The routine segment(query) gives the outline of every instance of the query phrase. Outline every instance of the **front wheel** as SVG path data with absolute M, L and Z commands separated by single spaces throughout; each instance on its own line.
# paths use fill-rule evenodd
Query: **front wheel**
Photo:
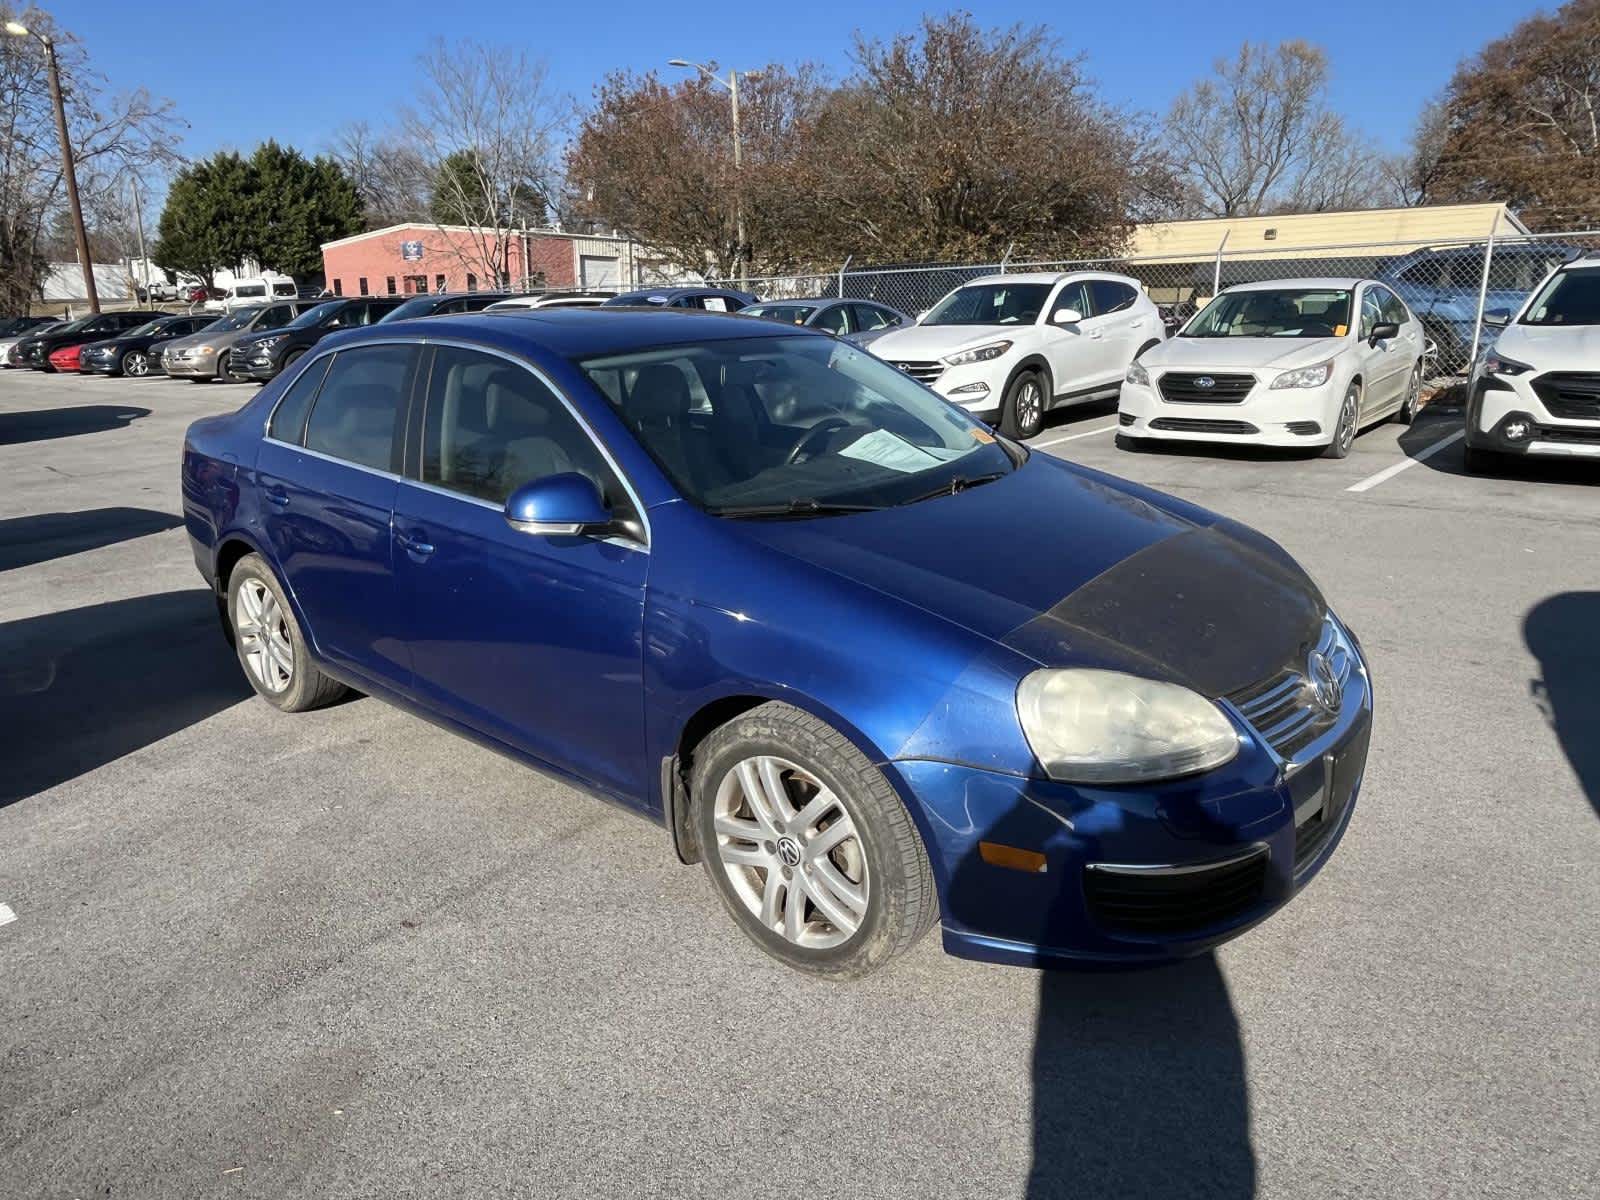
M 262 698 L 285 712 L 299 712 L 326 705 L 345 693 L 344 685 L 322 673 L 313 662 L 297 621 L 275 576 L 260 555 L 251 554 L 240 560 L 229 578 L 227 608 L 239 660 L 251 685 Z
M 733 920 L 768 954 L 794 968 L 818 975 L 845 978 L 867 975 L 909 949 L 936 920 L 937 911 L 932 872 L 924 847 L 906 808 L 881 772 L 844 737 L 816 718 L 781 703 L 767 703 L 715 730 L 696 751 L 691 786 L 696 827 L 706 869 Z
M 1347 457 L 1353 444 L 1359 417 L 1360 391 L 1359 385 L 1353 382 L 1347 388 L 1340 410 L 1332 440 L 1323 450 L 1322 457 L 1340 459 Z
M 1025 440 L 1037 435 L 1042 428 L 1046 405 L 1044 388 L 1041 375 L 1035 371 L 1029 370 L 1019 373 L 1011 383 L 1002 401 L 1000 426 L 1002 433 L 1016 440 Z
M 121 371 L 124 375 L 132 377 L 143 377 L 149 373 L 149 360 L 146 353 L 138 351 L 129 351 L 122 356 L 120 364 Z

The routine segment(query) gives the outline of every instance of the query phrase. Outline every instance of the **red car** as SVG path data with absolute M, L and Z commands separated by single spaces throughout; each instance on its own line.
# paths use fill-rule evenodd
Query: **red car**
M 72 345 L 51 352 L 48 356 L 51 367 L 58 372 L 80 372 L 80 359 L 81 345 Z

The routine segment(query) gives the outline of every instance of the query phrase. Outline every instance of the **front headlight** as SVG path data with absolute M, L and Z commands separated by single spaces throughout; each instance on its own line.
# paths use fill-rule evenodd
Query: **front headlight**
M 1042 669 L 1025 676 L 1017 690 L 1017 713 L 1030 747 L 1051 778 L 1075 783 L 1106 784 L 1157 780 L 1205 771 L 1230 761 L 1238 752 L 1240 736 L 1216 704 L 1179 685 L 1101 669 Z
M 274 335 L 256 341 L 250 345 L 249 349 L 251 352 L 262 351 L 267 351 L 283 340 L 288 335 Z
M 1492 350 L 1486 358 L 1484 364 L 1485 373 L 1513 377 L 1529 373 L 1534 368 L 1529 365 L 1513 359 L 1508 358 Z
M 1005 354 L 1012 346 L 1012 341 L 1000 341 L 947 356 L 943 361 L 949 365 L 957 366 L 993 360 Z
M 1331 376 L 1332 360 L 1320 364 L 1284 372 L 1277 376 L 1270 385 L 1270 389 L 1308 388 L 1321 386 L 1327 383 Z
M 1125 383 L 1148 387 L 1150 382 L 1148 372 L 1140 363 L 1131 363 L 1125 376 Z

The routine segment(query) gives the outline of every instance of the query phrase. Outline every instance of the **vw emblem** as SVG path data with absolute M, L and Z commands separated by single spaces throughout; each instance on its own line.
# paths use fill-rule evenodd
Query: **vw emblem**
M 799 845 L 790 837 L 781 837 L 777 843 L 777 854 L 781 862 L 785 865 L 791 867 L 799 865 L 802 855 Z
M 1213 377 L 1209 376 L 1199 376 L 1194 381 L 1195 386 L 1202 389 L 1212 389 L 1215 385 L 1215 381 Z
M 1337 713 L 1341 707 L 1343 695 L 1343 684 L 1332 660 L 1320 650 L 1313 650 L 1307 659 L 1308 681 L 1317 704 L 1329 713 Z

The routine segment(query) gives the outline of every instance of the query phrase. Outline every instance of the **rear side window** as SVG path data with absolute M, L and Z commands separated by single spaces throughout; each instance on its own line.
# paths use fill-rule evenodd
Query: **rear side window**
M 1131 307 L 1137 299 L 1138 293 L 1132 286 L 1109 280 L 1095 279 L 1088 282 L 1096 315 L 1105 315 L 1125 310 Z
M 307 414 L 332 359 L 325 357 L 314 361 L 290 386 L 280 400 L 269 423 L 268 435 L 276 439 L 298 445 L 303 437 Z
M 408 343 L 357 347 L 335 353 L 307 423 L 304 444 L 306 448 L 363 466 L 384 471 L 393 469 L 397 425 L 411 381 L 416 348 Z

